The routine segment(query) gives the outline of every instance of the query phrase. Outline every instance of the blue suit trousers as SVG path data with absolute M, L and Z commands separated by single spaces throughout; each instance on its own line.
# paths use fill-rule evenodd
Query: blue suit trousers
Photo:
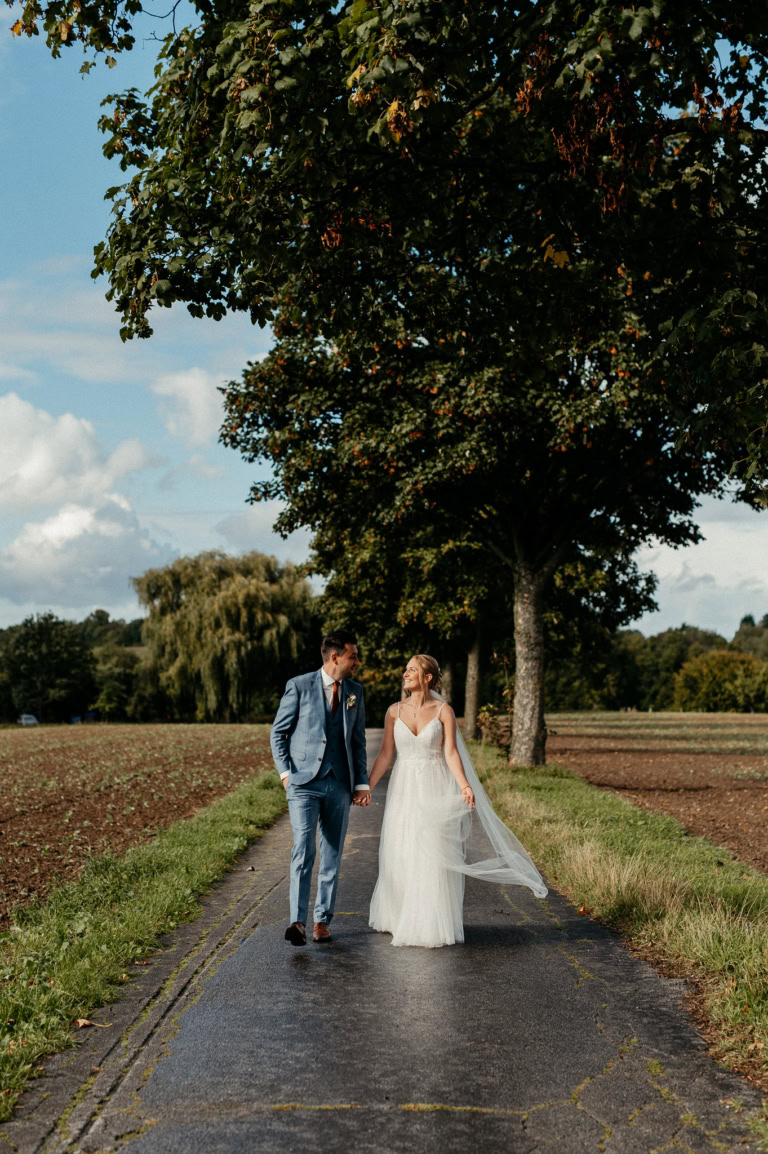
M 320 857 L 314 915 L 314 922 L 330 923 L 333 916 L 338 880 L 338 872 L 349 819 L 351 793 L 348 785 L 338 780 L 332 772 L 302 785 L 288 784 L 287 791 L 289 814 L 294 837 L 290 873 L 290 921 L 307 924 L 307 919 L 312 872 L 316 854 L 316 839 L 319 826 Z

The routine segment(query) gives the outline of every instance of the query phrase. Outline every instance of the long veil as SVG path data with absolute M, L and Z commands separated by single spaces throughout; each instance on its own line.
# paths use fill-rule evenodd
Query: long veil
M 544 898 L 548 891 L 536 867 L 521 843 L 496 813 L 478 776 L 462 735 L 457 728 L 456 742 L 466 777 L 473 791 L 475 799 L 475 811 L 469 811 L 458 793 L 432 811 L 431 817 L 436 826 L 442 827 L 443 835 L 439 838 L 441 862 L 448 868 L 481 880 L 499 884 L 523 885 L 531 889 L 535 896 Z M 438 693 L 432 690 L 430 695 L 440 701 L 446 700 Z M 455 831 L 459 819 L 459 835 L 449 832 L 451 828 Z

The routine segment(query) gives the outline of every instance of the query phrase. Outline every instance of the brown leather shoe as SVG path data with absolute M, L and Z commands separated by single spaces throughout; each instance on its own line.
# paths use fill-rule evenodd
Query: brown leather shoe
M 285 930 L 285 939 L 295 946 L 301 946 L 306 945 L 306 932 L 304 923 L 298 922 L 294 922 Z
M 327 942 L 332 940 L 332 936 L 326 923 L 318 922 L 314 923 L 312 938 L 314 942 Z

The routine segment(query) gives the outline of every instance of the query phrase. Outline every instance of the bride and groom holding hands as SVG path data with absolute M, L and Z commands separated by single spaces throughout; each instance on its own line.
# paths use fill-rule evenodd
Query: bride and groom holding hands
M 496 814 L 480 782 L 457 727 L 454 712 L 439 694 L 440 670 L 436 659 L 424 654 L 411 657 L 402 676 L 407 698 L 387 709 L 382 746 L 369 773 L 367 769 L 363 688 L 351 679 L 360 663 L 355 636 L 339 630 L 322 639 L 322 669 L 289 680 L 270 731 L 273 756 L 286 791 L 294 840 L 290 868 L 290 922 L 284 937 L 297 947 L 306 943 L 310 888 L 318 841 L 319 857 L 312 937 L 315 942 L 329 942 L 342 854 L 351 805 L 369 806 L 372 791 L 395 758 L 387 795 L 379 848 L 379 874 L 371 903 L 370 926 L 392 935 L 392 945 L 435 947 L 463 941 L 463 895 L 466 875 L 497 883 L 525 885 L 538 897 L 546 896 L 546 886 L 520 842 Z

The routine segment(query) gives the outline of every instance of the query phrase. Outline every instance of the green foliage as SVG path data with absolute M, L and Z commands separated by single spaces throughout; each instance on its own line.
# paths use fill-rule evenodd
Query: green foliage
M 201 3 L 199 24 L 166 38 L 151 94 L 118 94 L 102 120 L 106 155 L 118 158 L 127 182 L 109 191 L 115 211 L 108 237 L 97 249 L 95 275 L 107 274 L 126 337 L 150 335 L 150 310 L 183 301 L 194 315 L 219 318 L 230 308 L 275 325 L 276 349 L 228 389 L 224 442 L 277 468 L 274 480 L 255 486 L 253 496 L 282 498 L 281 529 L 307 525 L 324 538 L 360 540 L 371 525 L 415 537 L 426 517 L 442 543 L 463 540 L 477 564 L 472 585 L 481 585 L 489 557 L 507 567 L 534 638 L 546 583 L 581 553 L 627 556 L 649 536 L 678 545 L 695 539 L 696 496 L 720 491 L 732 466 L 757 502 L 765 443 L 763 344 L 768 297 L 763 235 L 768 196 L 766 105 L 768 26 L 759 5 L 706 0 L 695 9 L 666 0 L 636 10 L 597 0 L 590 6 L 490 4 L 476 0 L 330 3 L 258 1 L 245 12 Z M 54 52 L 75 29 L 95 48 L 103 47 L 105 22 L 117 19 L 117 48 L 129 46 L 130 11 L 104 3 L 73 12 L 70 0 L 51 0 L 45 20 Z M 23 31 L 41 18 L 35 0 L 27 0 Z
M 463 533 L 446 539 L 427 516 L 381 530 L 374 521 L 357 536 L 329 525 L 315 535 L 311 568 L 330 577 L 317 604 L 326 629 L 354 624 L 364 661 L 360 677 L 366 689 L 366 709 L 371 718 L 380 717 L 400 693 L 402 673 L 408 658 L 415 652 L 434 653 L 443 668 L 463 662 L 481 613 L 498 578 L 498 563 Z
M 94 647 L 109 645 L 120 646 L 140 646 L 143 619 L 138 618 L 126 623 L 123 619 L 111 619 L 109 613 L 102 609 L 96 609 L 87 616 L 80 624 L 80 628 L 83 638 L 89 646 Z
M 646 638 L 638 630 L 624 629 L 612 634 L 593 634 L 591 647 L 585 652 L 576 647 L 571 653 L 562 652 L 547 673 L 547 708 L 561 710 L 584 709 L 617 709 L 670 710 L 674 708 L 675 676 L 687 661 L 713 649 L 722 649 L 728 644 L 724 638 L 713 632 L 684 625 Z M 491 699 L 499 706 L 501 700 Z
M 448 0 L 444 3 L 280 3 L 263 0 L 245 12 L 202 8 L 200 24 L 167 37 L 149 98 L 132 91 L 112 98 L 113 112 L 102 119 L 107 153 L 136 174 L 112 193 L 116 215 L 106 243 L 97 248 L 97 271 L 108 274 L 126 335 L 148 335 L 150 309 L 183 300 L 196 316 L 244 308 L 259 323 L 289 318 L 343 348 L 395 343 L 464 358 L 465 378 L 482 391 L 477 368 L 499 364 L 508 349 L 516 382 L 561 381 L 560 395 L 540 398 L 557 415 L 561 449 L 581 439 L 592 393 L 568 387 L 574 378 L 620 402 L 637 392 L 668 395 L 690 433 L 728 451 L 730 464 L 746 451 L 760 454 L 766 297 L 762 241 L 767 186 L 764 164 L 768 28 L 759 6 L 708 0 L 695 13 L 669 0 L 635 11 L 601 0 L 580 9 L 550 1 L 536 6 Z M 98 27 L 94 13 L 84 9 L 78 19 Z M 71 0 L 52 0 L 63 12 Z
M 135 652 L 123 646 L 108 644 L 99 647 L 95 652 L 97 660 L 95 675 L 97 695 L 91 707 L 102 719 L 109 720 L 126 717 L 135 694 L 137 674 L 140 658 Z
M 714 650 L 686 662 L 675 677 L 674 708 L 685 711 L 720 712 L 725 711 L 747 712 L 768 710 L 768 663 L 748 654 L 727 650 Z
M 291 564 L 281 565 L 273 558 L 254 552 L 236 557 L 213 551 L 177 560 L 164 568 L 147 571 L 133 582 L 140 600 L 149 612 L 143 636 L 150 652 L 148 678 L 165 694 L 177 717 L 191 717 L 201 721 L 244 720 L 252 711 L 263 712 L 275 703 L 286 677 L 294 672 L 310 643 L 315 661 L 319 638 L 314 629 L 312 594 L 308 584 Z
M 748 615 L 743 618 L 731 643 L 733 648 L 741 652 L 752 654 L 762 660 L 768 660 L 768 613 L 761 618 L 760 622 L 756 624 L 753 616 Z
M 0 668 L 15 712 L 33 712 L 40 721 L 62 721 L 86 711 L 94 693 L 95 660 L 76 623 L 61 620 L 50 612 L 25 619 L 20 625 L 9 628 L 4 632 L 0 649 Z

